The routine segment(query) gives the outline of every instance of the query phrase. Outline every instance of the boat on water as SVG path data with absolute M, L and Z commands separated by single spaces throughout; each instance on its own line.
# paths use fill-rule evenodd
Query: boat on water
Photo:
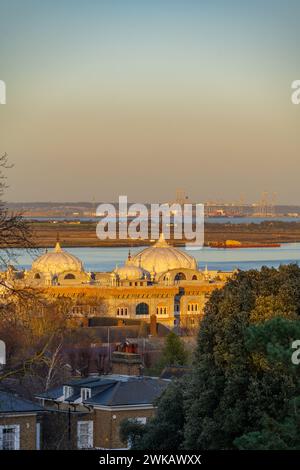
M 278 248 L 282 245 L 279 243 L 245 243 L 235 240 L 227 240 L 223 242 L 213 242 L 209 243 L 209 246 L 216 248 L 228 249 L 229 248 Z

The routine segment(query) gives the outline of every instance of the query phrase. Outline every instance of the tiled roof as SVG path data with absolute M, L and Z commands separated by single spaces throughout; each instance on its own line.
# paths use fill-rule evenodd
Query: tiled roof
M 47 398 L 51 400 L 55 400 L 59 398 L 63 395 L 63 389 L 61 386 L 45 391 L 47 392 L 40 393 L 36 396 L 39 398 L 43 398 L 47 399 Z
M 153 404 L 155 400 L 159 397 L 168 385 L 168 382 L 157 378 L 149 378 L 145 377 L 137 378 L 133 377 L 127 381 L 116 381 L 114 385 L 110 387 L 86 401 L 87 404 L 107 406 L 123 406 Z
M 28 400 L 18 397 L 11 393 L 8 393 L 4 391 L 0 391 L 0 413 L 5 413 L 28 412 L 33 412 L 46 411 L 43 407 Z
M 90 387 L 95 383 L 99 382 L 99 377 L 86 377 L 88 378 L 78 379 L 74 379 L 64 383 L 64 385 L 73 386 L 81 386 L 83 387 L 88 386 Z
M 113 375 L 102 376 L 95 378 L 89 378 L 71 381 L 65 384 L 73 388 L 73 394 L 65 400 L 71 403 L 80 398 L 80 390 L 83 388 L 91 388 L 91 397 L 83 403 L 95 406 L 128 406 L 152 404 L 162 393 L 170 382 L 159 378 Z M 55 401 L 63 395 L 63 386 L 38 395 L 41 398 L 47 398 Z

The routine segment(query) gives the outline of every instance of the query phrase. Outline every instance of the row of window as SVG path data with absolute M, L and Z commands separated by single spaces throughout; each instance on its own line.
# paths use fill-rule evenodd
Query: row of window
M 163 306 L 158 306 L 160 307 L 157 307 L 156 311 L 157 315 L 167 315 L 168 311 L 167 307 Z
M 91 398 L 91 389 L 89 388 L 81 388 L 80 393 L 81 391 L 81 398 L 83 401 L 88 399 Z M 73 394 L 74 392 L 73 387 L 69 386 L 64 386 L 63 389 L 64 399 L 66 399 L 70 398 Z
M 67 274 L 64 277 L 64 279 L 68 280 L 69 279 L 76 279 L 75 275 L 71 273 Z M 38 273 L 37 272 L 34 276 L 35 279 L 41 279 L 41 275 Z M 55 279 L 57 279 L 57 276 L 54 276 Z
M 0 425 L 0 450 L 20 450 L 20 425 Z M 89 420 L 85 421 L 77 421 L 77 449 L 89 449 L 93 448 L 93 443 L 94 439 L 93 432 L 93 420 Z M 40 423 L 37 423 L 36 428 L 36 449 L 39 450 L 40 448 Z M 142 424 L 146 424 L 147 418 L 145 417 L 138 417 L 134 419 Z M 128 447 L 131 447 L 130 443 L 128 443 Z
M 149 315 L 149 305 L 145 303 L 141 303 L 136 306 L 136 315 Z M 196 302 L 193 302 L 188 304 L 187 308 L 188 312 L 200 312 L 200 304 Z M 127 307 L 118 307 L 116 312 L 118 317 L 128 316 L 129 312 Z M 158 306 L 156 309 L 156 315 L 168 315 L 168 306 Z M 83 307 L 79 306 L 76 306 L 72 308 L 73 314 L 83 314 L 87 310 Z M 97 314 L 97 307 L 89 307 L 89 314 Z M 180 305 L 176 303 L 174 308 L 175 312 L 180 312 Z
M 118 307 L 117 310 L 117 316 L 128 316 L 128 308 L 126 307 Z
M 188 306 L 188 312 L 196 312 L 200 311 L 200 307 L 199 303 L 195 303 L 197 302 L 193 303 L 189 303 Z
M 128 307 L 118 307 L 117 310 L 117 316 L 128 316 Z M 168 312 L 168 308 L 165 306 L 158 306 L 156 310 L 157 315 L 166 315 Z M 141 307 L 140 305 L 139 309 L 136 309 L 136 314 L 147 315 L 149 314 L 149 309 L 145 307 Z M 145 304 L 143 305 L 148 305 L 146 304 Z
M 98 310 L 96 306 L 91 306 L 83 305 L 81 306 L 74 306 L 72 309 L 72 313 L 75 314 L 87 314 L 92 315 L 90 314 L 95 314 L 99 311 Z
M 176 274 L 174 278 L 175 281 L 187 280 L 186 275 L 184 273 L 180 272 Z M 167 276 L 166 274 L 163 278 L 164 282 L 165 281 L 169 280 L 168 274 Z M 197 275 L 193 275 L 192 278 L 192 280 L 198 280 Z
M 148 304 L 145 303 L 141 303 L 136 306 L 136 315 L 149 315 L 149 308 Z M 200 312 L 200 304 L 196 302 L 190 302 L 187 307 L 188 312 Z M 168 313 L 168 307 L 166 306 L 157 306 L 156 311 L 157 315 L 167 315 Z M 118 307 L 117 310 L 117 316 L 128 316 L 128 307 Z M 175 311 L 179 313 L 179 304 L 175 304 Z
M 145 284 L 141 281 L 139 281 L 131 282 L 130 280 L 129 285 L 130 286 L 142 286 Z

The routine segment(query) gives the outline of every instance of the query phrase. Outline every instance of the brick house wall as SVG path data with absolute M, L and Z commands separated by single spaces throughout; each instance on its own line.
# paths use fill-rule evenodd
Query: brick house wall
M 7 416 L 3 415 L 0 415 L 0 426 L 5 425 L 20 425 L 20 450 L 36 450 L 36 429 L 37 419 L 36 415 L 19 415 L 14 415 Z
M 110 449 L 115 449 L 126 448 L 127 444 L 122 442 L 119 436 L 120 424 L 123 420 L 131 418 L 142 418 L 146 417 L 148 419 L 154 416 L 155 412 L 155 408 L 150 409 L 137 409 L 129 410 L 131 409 L 112 411 L 114 410 L 108 410 L 94 409 L 93 420 L 94 418 L 94 447 Z
M 77 449 L 77 425 L 78 421 L 93 421 L 93 413 L 85 412 L 72 412 L 69 417 L 68 411 L 54 411 L 44 415 L 43 420 L 43 432 L 42 449 L 47 450 L 68 450 Z M 66 406 L 65 410 L 67 410 Z

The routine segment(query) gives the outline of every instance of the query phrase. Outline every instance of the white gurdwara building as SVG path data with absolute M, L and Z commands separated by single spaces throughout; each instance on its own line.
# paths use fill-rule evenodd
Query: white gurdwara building
M 130 319 L 149 321 L 155 315 L 158 321 L 170 327 L 186 322 L 191 326 L 195 325 L 202 317 L 205 303 L 214 289 L 222 287 L 232 273 L 216 271 L 200 270 L 194 257 L 168 243 L 162 234 L 157 242 L 134 255 L 129 254 L 123 266 L 117 267 L 111 272 L 96 271 L 87 273 L 82 263 L 77 257 L 62 249 L 58 241 L 54 250 L 43 254 L 34 261 L 30 270 L 26 271 L 17 271 L 10 267 L 5 275 L 8 282 L 20 282 L 45 291 L 51 297 L 65 296 L 74 299 L 73 315 L 86 320 L 92 317 L 107 316 L 117 317 L 123 320 Z

